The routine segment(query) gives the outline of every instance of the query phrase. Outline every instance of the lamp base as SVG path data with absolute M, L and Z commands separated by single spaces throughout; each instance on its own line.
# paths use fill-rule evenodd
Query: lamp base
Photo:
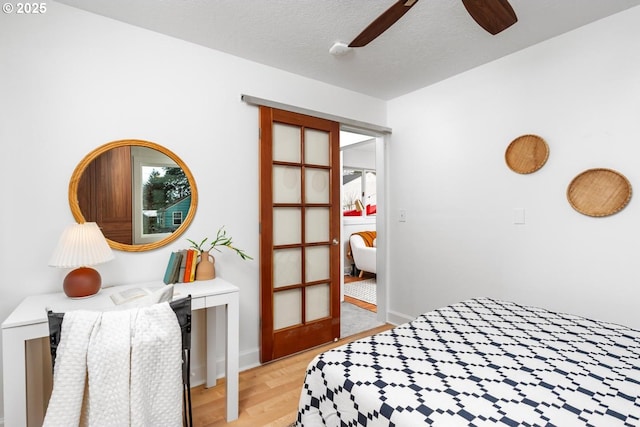
M 101 276 L 95 269 L 87 267 L 80 267 L 68 273 L 63 282 L 63 290 L 66 295 L 71 298 L 81 298 L 94 295 L 101 289 Z

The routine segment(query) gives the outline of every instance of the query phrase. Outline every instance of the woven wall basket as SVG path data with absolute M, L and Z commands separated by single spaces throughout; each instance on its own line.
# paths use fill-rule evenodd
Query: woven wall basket
M 567 198 L 572 207 L 577 211 L 585 215 L 596 217 L 608 216 L 616 213 L 623 209 L 628 203 L 631 197 L 632 191 L 630 183 L 625 176 L 616 171 L 602 168 L 585 170 L 574 178 L 569 185 L 567 191 Z
M 547 161 L 549 154 L 549 148 L 544 139 L 536 135 L 522 135 L 511 142 L 507 148 L 505 155 L 505 161 L 510 169 L 517 173 L 524 174 L 530 174 L 540 169 Z

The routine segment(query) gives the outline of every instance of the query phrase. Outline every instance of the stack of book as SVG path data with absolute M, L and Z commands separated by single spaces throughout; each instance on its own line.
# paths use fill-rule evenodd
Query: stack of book
M 198 256 L 198 251 L 194 249 L 183 249 L 185 250 L 176 251 L 171 253 L 165 272 L 164 279 L 164 284 L 183 283 L 195 281 L 195 275 Z

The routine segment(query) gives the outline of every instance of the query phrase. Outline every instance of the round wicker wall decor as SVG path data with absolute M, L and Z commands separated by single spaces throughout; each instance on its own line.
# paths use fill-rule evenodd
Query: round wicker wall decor
M 507 164 L 510 169 L 517 173 L 524 174 L 530 174 L 540 169 L 547 161 L 549 154 L 549 148 L 544 139 L 539 136 L 530 134 L 520 136 L 512 141 L 507 148 L 505 155 L 505 159 Z
M 608 216 L 616 213 L 623 209 L 628 203 L 631 197 L 632 191 L 631 184 L 625 176 L 616 171 L 604 168 L 588 169 L 581 173 L 574 178 L 569 185 L 567 191 L 567 198 L 572 207 L 577 211 L 585 215 L 596 217 Z

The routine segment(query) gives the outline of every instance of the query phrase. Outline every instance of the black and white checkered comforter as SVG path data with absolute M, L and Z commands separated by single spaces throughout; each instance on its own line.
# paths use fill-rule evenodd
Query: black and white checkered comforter
M 486 298 L 478 298 L 455 304 L 424 314 L 413 321 L 390 330 L 328 351 L 316 357 L 309 365 L 299 404 L 297 426 L 418 426 L 422 425 L 457 426 L 505 425 L 512 426 L 640 426 L 640 331 L 617 325 Z

